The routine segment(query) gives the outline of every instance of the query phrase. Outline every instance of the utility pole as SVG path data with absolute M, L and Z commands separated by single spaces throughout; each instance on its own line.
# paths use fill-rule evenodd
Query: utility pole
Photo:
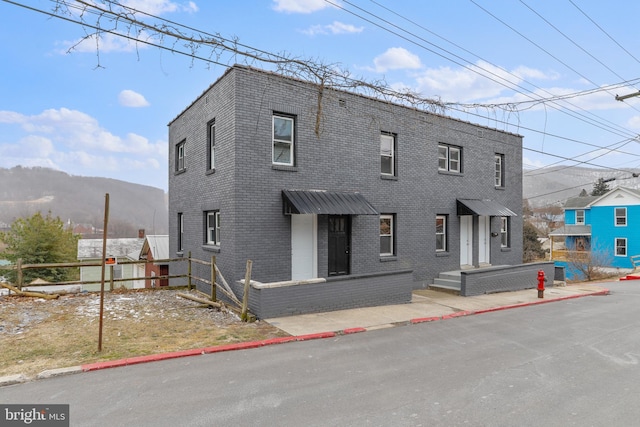
M 618 101 L 623 101 L 626 99 L 637 96 L 640 96 L 640 91 L 633 93 L 621 96 L 620 96 L 616 94 L 615 99 Z

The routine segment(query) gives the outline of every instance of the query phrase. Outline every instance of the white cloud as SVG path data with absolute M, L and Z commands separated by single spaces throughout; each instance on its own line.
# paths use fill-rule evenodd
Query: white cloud
M 301 13 L 306 14 L 316 12 L 331 6 L 330 4 L 323 0 L 274 0 L 272 7 L 276 12 L 295 13 Z
M 145 107 L 150 105 L 148 101 L 146 100 L 144 96 L 132 90 L 124 90 L 119 93 L 118 98 L 120 105 L 127 107 L 131 107 L 136 108 L 141 107 Z
M 326 25 L 315 25 L 305 30 L 302 30 L 303 33 L 313 36 L 318 34 L 322 35 L 331 34 L 335 35 L 340 34 L 346 34 L 359 33 L 363 31 L 364 27 L 358 27 L 348 24 L 343 23 L 335 20 L 332 24 Z
M 120 3 L 125 6 L 154 15 L 159 15 L 165 13 L 177 12 L 178 11 L 194 12 L 198 11 L 198 8 L 194 1 L 189 1 L 186 5 L 184 4 L 168 0 L 125 0 Z
M 378 56 L 374 59 L 375 71 L 381 73 L 391 70 L 406 69 L 419 69 L 422 65 L 419 57 L 416 55 L 403 48 L 397 47 L 387 49 L 383 54 Z
M 136 52 L 134 51 L 148 48 L 148 45 L 125 37 L 121 37 L 111 33 L 102 33 L 98 36 L 93 34 L 84 38 L 78 39 L 71 41 L 64 41 L 56 43 L 63 48 L 58 49 L 58 53 L 65 54 L 71 50 L 75 52 L 86 53 L 94 53 L 98 50 L 100 53 L 121 52 Z M 149 40 L 145 32 L 141 32 L 138 36 L 138 40 Z

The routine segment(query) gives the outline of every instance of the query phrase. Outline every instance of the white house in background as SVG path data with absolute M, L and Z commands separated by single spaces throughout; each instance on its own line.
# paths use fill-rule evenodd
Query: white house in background
M 135 264 L 121 264 L 122 261 L 137 261 L 144 243 L 144 233 L 142 233 L 140 238 L 123 238 L 107 239 L 106 253 L 106 257 L 112 257 L 116 258 L 117 264 L 113 266 L 113 275 L 114 279 L 132 279 L 126 281 L 113 283 L 115 288 L 125 287 L 131 289 L 133 288 L 144 287 L 144 280 L 135 280 L 139 275 Z M 103 255 L 103 239 L 80 239 L 78 242 L 78 261 L 82 263 L 92 264 L 101 263 Z M 95 283 L 83 285 L 83 290 L 90 291 L 99 291 L 101 286 L 100 282 L 101 278 L 101 265 L 80 267 L 80 280 L 83 282 L 95 282 Z M 108 266 L 105 272 L 105 283 L 109 283 L 111 276 L 111 268 Z

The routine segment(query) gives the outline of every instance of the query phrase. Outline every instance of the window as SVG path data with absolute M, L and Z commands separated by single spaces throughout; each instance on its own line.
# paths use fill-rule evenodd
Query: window
M 615 208 L 615 226 L 626 226 L 627 224 L 627 219 L 626 208 Z
M 495 154 L 495 187 L 504 187 L 504 155 L 500 154 Z
M 176 146 L 175 158 L 176 160 L 175 168 L 176 172 L 184 171 L 185 169 L 185 149 L 186 141 L 184 140 L 179 143 Z
M 184 218 L 183 213 L 178 213 L 178 241 L 177 248 L 178 252 L 182 252 L 184 248 L 183 243 L 184 245 Z
M 626 256 L 627 254 L 627 239 L 625 238 L 616 238 L 615 241 L 615 256 Z
M 444 171 L 457 173 L 461 173 L 461 148 L 452 146 L 444 145 L 438 145 L 438 167 L 440 171 Z
M 215 119 L 208 123 L 208 131 L 207 137 L 208 141 L 207 150 L 207 170 L 211 170 L 215 169 Z
M 205 213 L 206 219 L 206 244 L 211 245 L 220 245 L 220 211 L 210 211 Z
M 447 250 L 447 216 L 441 215 L 437 215 L 436 218 L 436 240 L 435 238 L 436 244 L 436 252 L 443 252 Z
M 583 210 L 576 210 L 575 215 L 575 224 L 580 225 L 586 224 L 585 223 L 585 211 Z
M 501 217 L 501 228 L 500 232 L 501 240 L 501 248 L 505 248 L 509 247 L 509 217 Z
M 380 255 L 385 256 L 394 255 L 394 225 L 394 215 L 385 214 L 380 216 Z
M 396 172 L 395 161 L 396 143 L 396 139 L 395 135 L 388 133 L 383 132 L 380 136 L 380 144 L 381 166 L 381 174 L 386 175 L 395 176 Z
M 274 115 L 273 118 L 272 153 L 272 160 L 273 164 L 294 166 L 294 119 L 289 117 Z

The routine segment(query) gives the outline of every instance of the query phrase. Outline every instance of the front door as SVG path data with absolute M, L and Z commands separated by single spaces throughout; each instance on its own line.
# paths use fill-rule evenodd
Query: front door
M 479 264 L 490 264 L 490 216 L 479 216 Z
M 473 264 L 473 217 L 470 215 L 460 216 L 460 263 L 461 267 L 468 266 Z
M 309 214 L 300 215 L 296 214 L 291 216 L 291 249 L 292 253 L 291 260 L 292 265 L 291 276 L 291 280 L 304 280 L 318 277 L 317 276 L 317 216 Z
M 342 215 L 331 216 L 328 219 L 328 273 L 330 276 L 339 275 L 350 275 L 350 216 Z

